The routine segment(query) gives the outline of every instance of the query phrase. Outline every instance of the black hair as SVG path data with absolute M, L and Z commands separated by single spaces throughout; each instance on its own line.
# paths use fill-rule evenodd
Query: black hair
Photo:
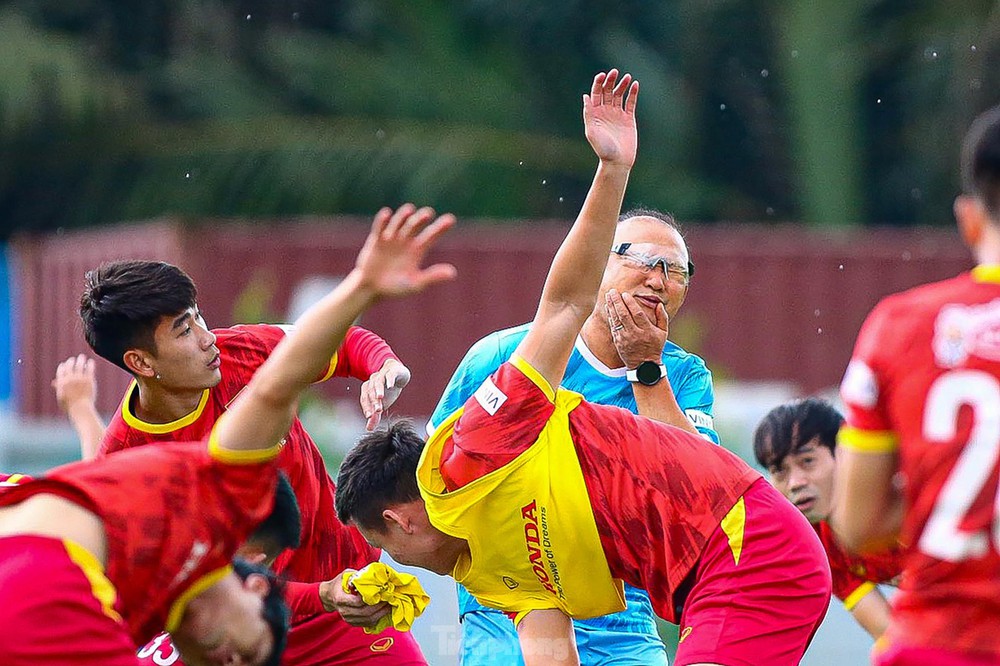
M 388 505 L 406 503 L 420 498 L 415 472 L 424 446 L 424 441 L 408 420 L 399 420 L 382 429 L 364 435 L 345 457 L 338 474 L 336 486 L 336 511 L 341 522 L 345 524 L 352 522 L 364 528 L 383 533 L 386 529 L 381 513 Z
M 843 416 L 828 402 L 817 398 L 807 398 L 786 403 L 772 409 L 761 421 L 755 430 L 753 444 L 755 458 L 761 466 L 771 469 L 779 467 L 787 456 L 796 452 L 801 448 L 815 439 L 823 446 L 829 449 L 831 455 L 835 455 L 836 436 L 844 420 Z
M 962 146 L 961 168 L 962 184 L 964 191 L 980 200 L 994 220 L 1000 220 L 1000 106 L 996 106 L 980 115 L 973 123 L 967 133 Z
M 107 263 L 86 274 L 86 285 L 80 301 L 80 315 L 86 340 L 95 353 L 125 370 L 131 372 L 123 360 L 124 353 L 133 348 L 140 348 L 155 354 L 154 330 L 162 317 L 179 314 L 196 305 L 197 291 L 190 277 L 176 266 L 163 262 L 136 260 L 126 260 Z
M 301 535 L 301 515 L 297 501 L 290 483 L 284 472 L 279 471 L 274 506 L 271 512 L 258 526 L 248 539 L 262 544 L 266 555 L 270 558 L 277 557 L 283 550 L 296 548 L 300 545 Z
M 290 620 L 290 610 L 284 598 L 284 584 L 271 570 L 266 567 L 250 563 L 235 557 L 232 562 L 234 571 L 240 579 L 244 581 L 252 574 L 260 575 L 266 578 L 269 584 L 269 590 L 263 601 L 263 618 L 270 628 L 274 639 L 274 645 L 272 651 L 262 666 L 279 666 L 287 642 Z

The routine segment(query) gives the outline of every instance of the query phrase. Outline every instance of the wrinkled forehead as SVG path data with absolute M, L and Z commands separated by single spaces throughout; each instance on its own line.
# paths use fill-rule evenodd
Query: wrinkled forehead
M 684 263 L 688 262 L 688 253 L 686 245 L 679 232 L 671 226 L 657 219 L 641 217 L 629 219 L 620 223 L 617 227 L 614 240 L 616 244 L 625 242 L 632 243 L 630 250 L 651 256 L 660 256 Z
M 625 240 L 620 241 L 615 242 L 631 242 L 628 251 L 632 253 L 650 258 L 662 258 L 671 263 L 685 265 L 688 261 L 688 254 L 683 243 L 670 243 L 638 242 Z

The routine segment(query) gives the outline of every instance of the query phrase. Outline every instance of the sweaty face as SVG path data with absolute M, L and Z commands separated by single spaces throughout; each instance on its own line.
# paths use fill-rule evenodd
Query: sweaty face
M 221 379 L 219 350 L 215 345 L 216 337 L 207 327 L 197 307 L 192 307 L 177 315 L 165 316 L 161 319 L 154 332 L 156 351 L 152 358 L 151 365 L 160 376 L 157 382 L 166 388 L 178 390 L 201 390 L 215 386 Z
M 791 502 L 796 506 L 812 524 L 827 519 L 831 511 L 834 487 L 835 461 L 830 449 L 813 440 L 788 455 L 779 465 L 770 467 L 769 471 L 773 485 Z
M 612 254 L 604 274 L 600 294 L 605 294 L 612 288 L 621 293 L 629 293 L 634 296 L 651 320 L 655 320 L 655 311 L 659 303 L 663 303 L 671 319 L 680 308 L 687 294 L 687 285 L 671 279 L 661 264 L 648 271 L 642 270 L 640 263 L 632 259 Z M 689 258 L 685 243 L 678 231 L 658 219 L 646 217 L 635 217 L 621 222 L 617 227 L 614 241 L 616 245 L 623 242 L 632 243 L 628 252 L 647 257 L 660 257 L 677 266 L 687 266 Z M 598 307 L 603 309 L 603 297 L 598 302 Z
M 255 666 L 265 663 L 274 647 L 274 634 L 263 617 L 263 599 L 268 590 L 268 582 L 260 576 L 252 575 L 244 581 L 231 572 L 224 580 L 215 585 L 222 587 L 210 599 L 192 600 L 179 627 L 172 636 L 187 666 Z

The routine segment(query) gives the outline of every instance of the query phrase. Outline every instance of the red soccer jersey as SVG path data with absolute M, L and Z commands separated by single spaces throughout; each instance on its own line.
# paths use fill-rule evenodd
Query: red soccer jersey
M 707 540 L 746 489 L 761 476 L 733 454 L 699 436 L 616 407 L 582 402 L 569 415 L 570 434 L 580 463 L 602 545 L 612 575 L 649 592 L 656 613 L 668 621 L 677 622 L 674 593 L 695 566 Z M 510 462 L 535 442 L 555 407 L 543 390 L 510 362 L 504 363 L 490 379 L 506 398 L 499 408 L 487 411 L 475 395 L 466 402 L 452 438 L 442 451 L 441 474 L 450 489 L 455 489 Z
M 813 525 L 828 556 L 832 576 L 833 594 L 844 603 L 845 609 L 850 610 L 867 594 L 873 590 L 875 584 L 895 582 L 902 570 L 902 552 L 897 550 L 882 554 L 864 556 L 848 553 L 837 541 L 833 532 L 825 520 Z
M 315 582 L 331 579 L 345 568 L 359 568 L 379 558 L 378 551 L 370 547 L 356 529 L 346 527 L 337 520 L 334 507 L 334 486 L 319 450 L 296 417 L 285 439 L 278 463 L 289 479 L 299 505 L 302 523 L 301 547 L 280 556 L 273 567 L 292 580 Z M 135 383 L 130 386 L 106 431 L 102 444 L 104 454 L 149 444 L 177 440 L 204 438 L 286 333 L 283 327 L 260 324 L 214 330 L 221 355 L 221 382 L 205 392 L 201 402 L 194 412 L 172 423 L 162 424 L 145 423 L 134 416 L 132 400 L 138 398 Z M 352 326 L 323 379 L 333 376 L 350 376 L 366 380 L 388 358 L 395 358 L 384 341 L 364 329 Z
M 278 449 L 263 455 L 244 456 L 223 451 L 210 454 L 206 442 L 168 443 L 93 461 L 74 463 L 53 469 L 43 477 L 0 492 L 0 506 L 14 505 L 37 493 L 52 493 L 74 502 L 101 517 L 107 540 L 107 577 L 117 590 L 116 611 L 123 617 L 132 640 L 139 646 L 165 628 L 173 629 L 183 616 L 182 594 L 201 582 L 207 583 L 226 573 L 234 552 L 273 508 L 277 474 L 274 458 Z M 231 463 L 241 456 L 248 462 Z
M 997 512 L 998 460 L 1000 456 L 1000 267 L 985 268 L 885 298 L 870 314 L 862 328 L 840 391 L 847 409 L 847 425 L 839 440 L 849 447 L 877 452 L 897 452 L 904 483 L 905 514 L 900 539 L 911 546 L 904 559 L 904 572 L 899 593 L 894 599 L 889 639 L 905 644 L 1000 656 L 1000 517 Z
M 12 474 L 0 473 L 0 490 L 22 484 L 31 480 L 31 478 L 22 474 Z

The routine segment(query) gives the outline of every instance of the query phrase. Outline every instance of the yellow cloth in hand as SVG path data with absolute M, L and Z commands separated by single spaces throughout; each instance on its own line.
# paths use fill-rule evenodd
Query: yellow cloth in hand
M 375 605 L 384 602 L 390 605 L 391 611 L 380 619 L 375 626 L 363 628 L 366 634 L 378 634 L 390 626 L 401 631 L 409 631 L 415 618 L 420 616 L 428 604 L 430 600 L 417 578 L 411 574 L 398 572 L 382 562 L 375 562 L 349 575 L 345 574 L 342 579 L 344 591 L 350 593 L 356 591 L 367 605 Z

